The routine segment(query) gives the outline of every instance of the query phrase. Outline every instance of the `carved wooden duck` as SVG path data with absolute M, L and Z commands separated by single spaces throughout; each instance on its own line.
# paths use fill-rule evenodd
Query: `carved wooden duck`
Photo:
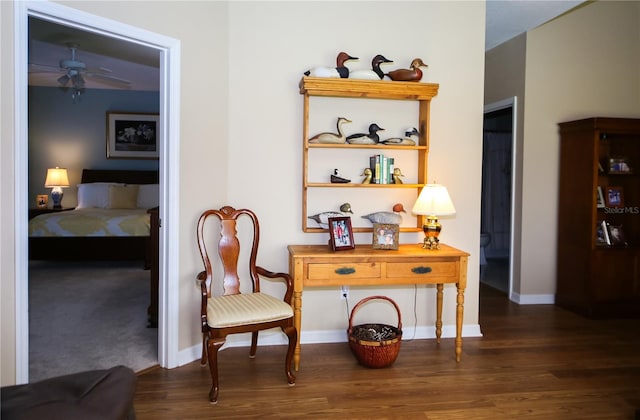
M 392 212 L 385 211 L 377 212 L 362 216 L 362 218 L 367 219 L 373 223 L 398 224 L 402 224 L 402 217 L 401 212 L 406 212 L 402 204 L 397 202 L 392 208 Z
M 380 65 L 386 63 L 393 63 L 393 61 L 386 58 L 382 55 L 376 55 L 372 60 L 372 70 L 359 70 L 351 71 L 348 78 L 354 79 L 377 80 L 382 80 L 385 76 L 384 72 L 380 69 Z
M 338 117 L 336 125 L 337 133 L 326 132 L 320 133 L 316 135 L 309 139 L 309 143 L 316 144 L 341 144 L 346 142 L 346 138 L 342 131 L 342 125 L 346 123 L 351 123 L 351 121 L 343 117 Z
M 345 178 L 341 176 L 338 169 L 334 169 L 334 171 L 330 178 L 332 184 L 333 183 L 349 183 L 352 181 L 349 179 Z
M 416 139 L 420 136 L 418 131 L 415 127 L 406 131 L 404 137 L 389 138 L 381 141 L 381 143 L 391 145 L 400 145 L 413 146 L 417 144 Z
M 315 221 L 323 228 L 328 229 L 328 219 L 334 217 L 344 217 L 350 215 L 348 214 L 353 214 L 351 207 L 349 203 L 345 203 L 340 206 L 340 211 L 328 211 L 316 214 L 307 218 Z
M 351 144 L 375 144 L 379 143 L 380 139 L 378 133 L 379 131 L 383 131 L 385 130 L 377 125 L 378 124 L 373 123 L 369 125 L 369 133 L 357 133 L 347 136 L 346 141 Z
M 304 73 L 305 76 L 321 77 L 328 78 L 349 78 L 349 69 L 345 66 L 345 62 L 349 60 L 357 60 L 359 57 L 353 57 L 348 54 L 344 52 L 340 52 L 337 56 L 336 61 L 336 68 L 328 67 L 316 67 L 309 70 Z
M 411 62 L 410 69 L 398 69 L 390 72 L 386 74 L 391 80 L 396 81 L 403 81 L 418 82 L 422 79 L 423 73 L 420 67 L 428 67 L 420 58 L 416 58 Z

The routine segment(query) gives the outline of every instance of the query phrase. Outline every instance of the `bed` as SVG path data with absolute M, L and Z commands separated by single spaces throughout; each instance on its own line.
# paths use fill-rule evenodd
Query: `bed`
M 151 217 L 157 217 L 158 212 L 149 210 L 158 206 L 158 171 L 118 170 L 102 170 L 84 169 L 78 191 L 78 207 L 72 210 L 43 214 L 29 220 L 29 259 L 72 260 L 144 260 L 147 266 L 153 259 L 152 253 L 157 252 L 157 244 L 151 245 Z

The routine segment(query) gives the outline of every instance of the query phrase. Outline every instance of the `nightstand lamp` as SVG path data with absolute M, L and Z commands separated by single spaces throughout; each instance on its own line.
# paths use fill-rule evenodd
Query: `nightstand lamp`
M 48 169 L 47 176 L 45 182 L 45 187 L 52 188 L 51 195 L 53 202 L 53 208 L 58 209 L 62 208 L 61 202 L 63 197 L 63 192 L 62 188 L 69 187 L 69 182 L 67 173 L 67 169 L 57 167 L 55 168 Z
M 432 250 L 439 249 L 439 241 L 438 237 L 441 231 L 441 226 L 438 222 L 438 216 L 454 215 L 456 211 L 445 186 L 437 184 L 426 184 L 419 195 L 412 209 L 413 214 L 426 216 L 426 220 L 423 226 L 423 231 L 425 236 L 423 248 Z

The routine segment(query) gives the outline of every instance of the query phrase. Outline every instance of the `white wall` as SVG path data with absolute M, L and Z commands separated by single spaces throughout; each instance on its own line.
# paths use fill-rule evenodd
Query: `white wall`
M 440 84 L 439 94 L 432 102 L 429 177 L 447 185 L 458 212 L 455 218 L 444 220 L 443 242 L 471 252 L 465 306 L 465 325 L 478 326 L 478 268 L 479 230 L 484 41 L 484 2 L 426 2 L 153 2 L 153 13 L 149 13 L 149 2 L 119 3 L 117 8 L 110 2 L 70 2 L 66 5 L 181 40 L 181 196 L 173 198 L 180 201 L 180 228 L 179 247 L 179 291 L 180 315 L 179 349 L 186 350 L 198 345 L 201 339 L 198 324 L 198 297 L 193 278 L 200 269 L 200 259 L 195 246 L 195 222 L 202 210 L 227 204 L 252 208 L 258 213 L 263 231 L 259 261 L 270 269 L 288 270 L 286 245 L 294 243 L 326 243 L 327 238 L 320 234 L 305 234 L 300 230 L 302 98 L 297 89 L 301 75 L 310 66 L 331 64 L 340 49 L 361 57 L 358 68 L 368 67 L 372 56 L 382 52 L 399 67 L 407 67 L 414 57 L 421 57 L 429 66 L 425 79 Z M 304 292 L 303 337 L 316 331 L 347 329 L 344 308 L 336 290 Z M 396 299 L 407 316 L 413 311 L 413 289 L 404 287 L 379 290 L 352 290 L 352 304 L 363 296 L 381 292 Z M 433 327 L 435 306 L 433 288 L 418 288 L 418 326 Z M 444 325 L 455 325 L 455 293 L 446 290 Z M 6 162 L 5 146 L 12 144 L 2 133 L 2 163 Z M 418 242 L 421 235 L 411 233 L 400 240 Z M 2 92 L 2 104 L 12 108 L 11 97 Z M 12 287 L 10 279 L 2 280 L 3 293 Z M 409 39 L 394 36 L 408 29 Z M 3 49 L 2 64 L 12 59 Z M 404 116 L 392 115 L 391 120 L 398 124 Z M 368 236 L 355 238 L 358 243 L 370 241 Z M 3 356 L 3 367 L 12 363 Z M 3 189 L 10 182 L 3 178 Z M 3 25 L 2 38 L 8 33 Z

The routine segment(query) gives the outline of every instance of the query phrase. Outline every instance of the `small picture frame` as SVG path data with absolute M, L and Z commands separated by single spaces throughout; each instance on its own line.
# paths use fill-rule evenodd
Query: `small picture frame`
M 605 202 L 603 191 L 601 186 L 597 186 L 597 192 L 596 196 L 597 202 L 597 208 L 605 208 L 606 205 Z
M 335 251 L 354 249 L 355 245 L 350 217 L 335 217 L 331 218 L 328 218 L 329 231 L 330 237 L 329 242 L 332 250 Z
M 36 202 L 37 208 L 43 209 L 48 207 L 48 195 L 37 195 L 36 198 Z
M 608 227 L 605 221 L 601 220 L 596 223 L 596 246 L 607 246 L 611 245 L 608 231 Z
M 612 225 L 608 224 L 608 236 L 610 241 L 610 245 L 615 246 L 628 246 L 625 236 L 622 225 Z
M 398 249 L 399 235 L 399 224 L 390 224 L 374 223 L 373 228 L 372 247 L 375 249 L 396 250 Z
M 618 186 L 607 186 L 606 189 L 605 200 L 606 198 L 606 206 L 611 208 L 615 208 L 624 207 L 623 188 Z
M 632 173 L 632 169 L 629 164 L 627 157 L 611 157 L 609 159 L 608 172 L 611 174 L 628 174 Z

